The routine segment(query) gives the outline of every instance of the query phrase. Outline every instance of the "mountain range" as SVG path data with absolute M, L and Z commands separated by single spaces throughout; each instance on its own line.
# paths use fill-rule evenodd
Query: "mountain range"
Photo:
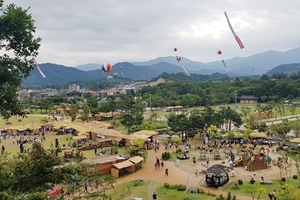
M 293 63 L 300 63 L 300 47 L 285 52 L 273 51 L 269 51 L 257 54 L 247 57 L 236 57 L 231 59 L 225 60 L 226 65 L 229 72 L 226 71 L 221 60 L 212 62 L 204 63 L 198 61 L 194 61 L 184 57 L 181 57 L 180 63 L 177 62 L 176 57 L 168 56 L 170 57 L 160 57 L 144 62 L 123 62 L 115 64 L 111 72 L 104 75 L 100 64 L 91 64 L 81 65 L 74 67 L 69 67 L 61 65 L 49 63 L 41 64 L 39 65 L 46 76 L 46 79 L 41 76 L 35 67 L 31 73 L 30 77 L 23 81 L 23 85 L 30 86 L 50 85 L 63 84 L 79 80 L 87 80 L 104 79 L 110 76 L 117 72 L 119 76 L 114 78 L 122 78 L 124 77 L 133 80 L 149 80 L 165 72 L 171 74 L 180 72 L 184 72 L 182 65 L 188 70 L 190 74 L 203 74 L 222 73 L 232 77 L 240 76 L 259 75 L 273 72 L 270 70 L 280 65 L 282 66 Z M 282 67 L 276 71 L 283 72 L 288 68 Z M 294 72 L 298 72 L 298 68 L 295 68 Z

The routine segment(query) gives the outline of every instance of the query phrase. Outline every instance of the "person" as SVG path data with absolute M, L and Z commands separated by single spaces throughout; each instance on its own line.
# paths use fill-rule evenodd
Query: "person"
M 161 165 L 162 169 L 164 166 L 164 162 L 162 160 Z
M 88 186 L 86 182 L 84 185 L 84 192 L 88 192 Z
M 254 170 L 253 175 L 256 176 L 256 171 L 255 172 Z
M 98 148 L 94 147 L 94 152 L 96 156 L 97 154 L 97 149 Z
M 157 200 L 157 195 L 154 191 L 152 196 L 153 198 L 153 200 Z
M 274 190 L 273 194 L 274 200 L 276 200 L 276 190 Z
M 231 168 L 233 168 L 233 161 L 231 160 L 229 161 L 230 167 Z
M 206 161 L 208 167 L 209 164 L 209 159 L 208 157 Z
M 247 171 L 248 170 L 248 166 L 246 164 L 245 166 L 245 170 Z
M 165 171 L 165 176 L 168 176 L 168 168 L 166 168 Z
M 270 199 L 271 200 L 273 200 L 273 194 L 271 194 L 269 193 L 268 195 Z
M 197 178 L 198 174 L 198 170 L 196 170 L 195 175 Z

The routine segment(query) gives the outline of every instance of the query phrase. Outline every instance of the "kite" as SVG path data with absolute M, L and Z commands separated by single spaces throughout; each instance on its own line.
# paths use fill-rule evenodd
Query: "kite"
M 218 50 L 217 53 L 219 55 L 223 54 L 222 53 L 222 51 Z
M 102 66 L 102 70 L 105 72 L 109 72 L 113 69 L 112 68 L 111 64 L 107 63 L 104 63 Z
M 224 12 L 226 18 L 230 29 L 237 42 L 241 49 L 245 48 L 244 47 L 244 46 L 240 39 L 235 32 L 230 22 L 226 12 Z
M 117 72 L 112 75 L 117 76 L 118 76 L 118 73 Z
M 43 78 L 46 78 L 45 74 L 43 73 L 38 64 L 35 58 L 33 58 L 33 62 L 34 62 L 40 74 L 41 74 Z
M 122 69 L 124 67 L 120 66 L 121 73 L 123 78 L 124 78 L 124 75 Z
M 111 76 L 108 76 L 107 79 L 109 80 L 114 77 Z
M 186 69 L 182 64 L 181 66 L 187 75 L 190 76 L 190 75 Z
M 222 60 L 223 66 L 224 64 L 225 69 L 227 72 L 228 74 L 229 71 L 226 65 L 224 60 Z

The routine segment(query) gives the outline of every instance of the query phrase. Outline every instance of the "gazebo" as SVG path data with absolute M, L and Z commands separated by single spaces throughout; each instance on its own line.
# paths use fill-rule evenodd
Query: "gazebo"
M 216 164 L 212 166 L 204 171 L 203 172 L 206 176 L 206 185 L 209 186 L 215 187 L 219 187 L 223 185 L 229 181 L 229 178 L 228 173 L 234 169 L 231 168 L 220 164 Z

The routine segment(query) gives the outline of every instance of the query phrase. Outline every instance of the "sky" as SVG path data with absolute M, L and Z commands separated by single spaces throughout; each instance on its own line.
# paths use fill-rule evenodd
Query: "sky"
M 36 29 L 36 36 L 43 38 L 37 59 L 39 63 L 49 62 L 69 66 L 75 66 L 90 63 L 102 64 L 107 63 L 115 64 L 119 62 L 139 62 L 151 60 L 158 57 L 173 56 L 181 56 L 195 61 L 208 62 L 237 57 L 245 57 L 271 50 L 280 51 L 287 51 L 300 46 L 300 16 L 299 12 L 300 0 L 170 0 L 57 0 L 4 0 L 5 4 L 13 3 L 24 8 L 30 7 L 29 12 L 35 21 Z M 240 49 L 230 30 L 224 15 L 225 10 L 235 31 L 246 48 Z M 221 55 L 216 54 L 218 50 L 222 51 Z M 172 49 L 178 48 L 177 53 Z

